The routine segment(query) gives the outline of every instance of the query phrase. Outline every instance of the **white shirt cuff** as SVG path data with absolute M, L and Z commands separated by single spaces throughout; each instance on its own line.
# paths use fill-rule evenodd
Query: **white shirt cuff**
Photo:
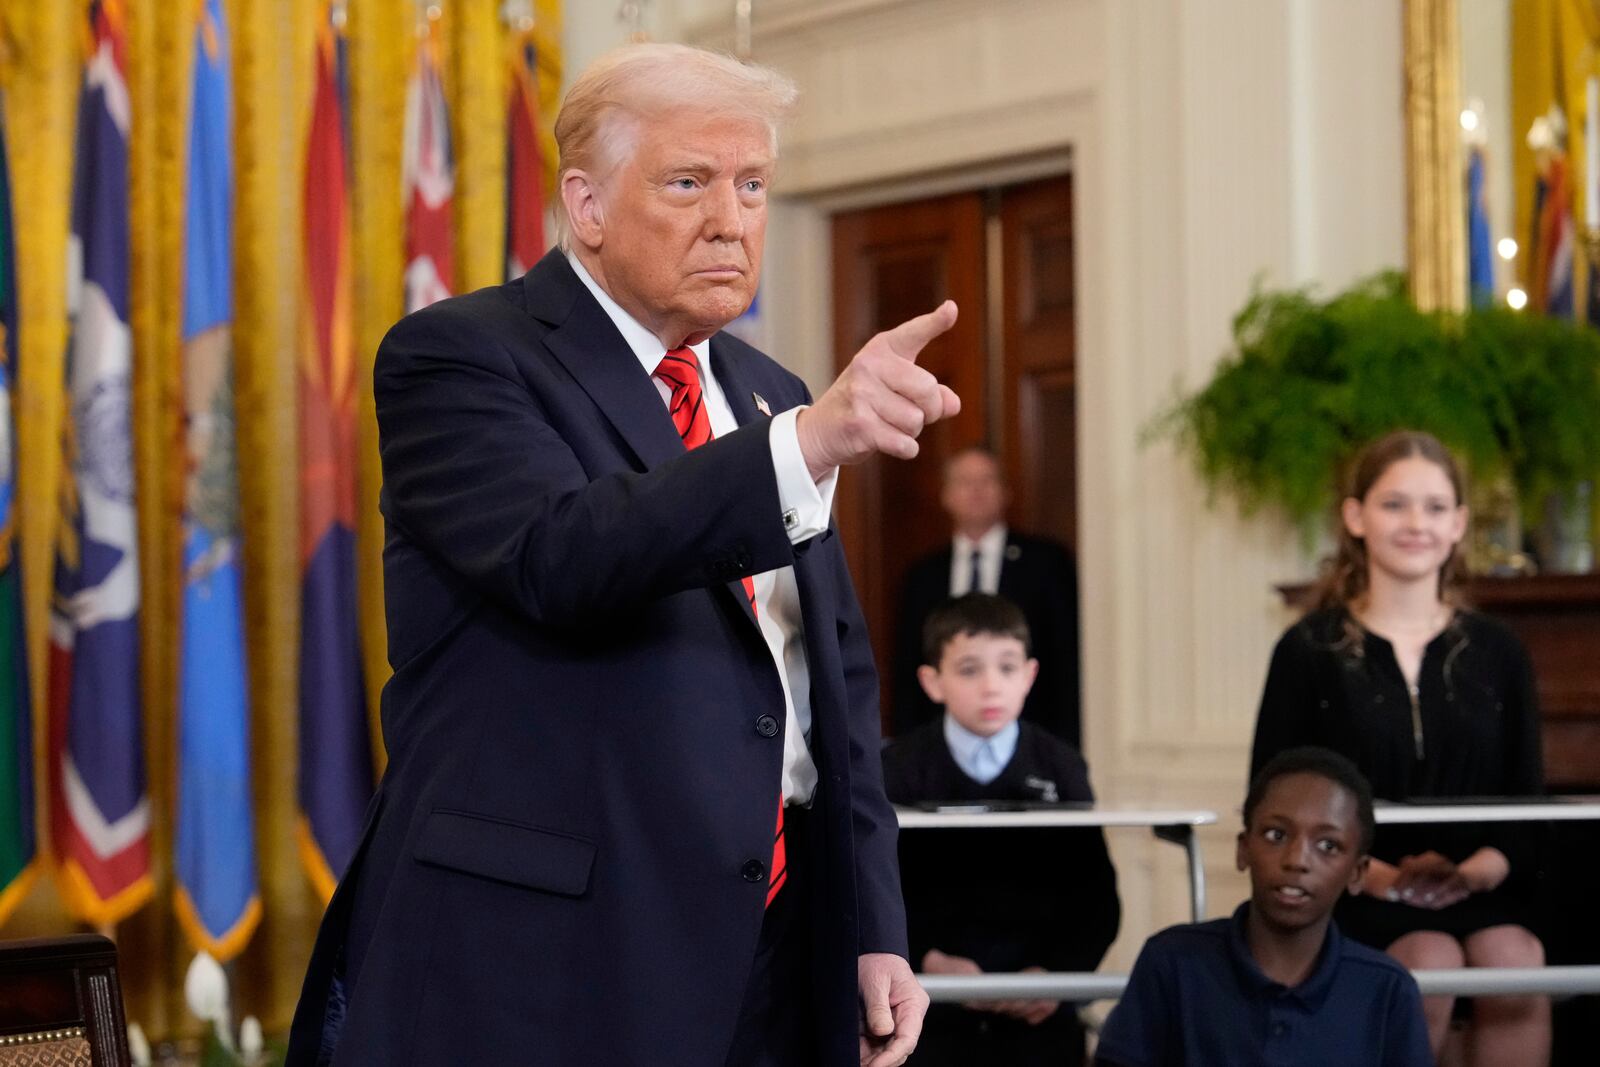
M 782 412 L 774 417 L 769 432 L 770 445 L 785 530 L 791 544 L 797 544 L 816 536 L 827 530 L 838 474 L 837 468 L 832 469 L 819 481 L 813 481 L 798 442 L 797 418 L 804 405 Z

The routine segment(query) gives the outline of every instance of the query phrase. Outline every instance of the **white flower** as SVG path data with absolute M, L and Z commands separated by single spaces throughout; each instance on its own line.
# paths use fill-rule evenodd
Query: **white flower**
M 262 1029 L 258 1020 L 253 1016 L 246 1016 L 241 1024 L 239 1040 L 240 1052 L 247 1063 L 254 1063 L 262 1054 L 264 1047 L 264 1041 Z
M 152 1061 L 152 1052 L 148 1041 L 141 1027 L 135 1022 L 129 1022 L 127 1029 L 128 1043 L 131 1057 L 134 1067 L 151 1067 Z
M 208 954 L 202 951 L 192 961 L 185 979 L 185 998 L 190 1011 L 199 1019 L 214 1024 L 225 1046 L 232 1048 L 229 1020 L 229 996 L 227 978 L 220 964 Z

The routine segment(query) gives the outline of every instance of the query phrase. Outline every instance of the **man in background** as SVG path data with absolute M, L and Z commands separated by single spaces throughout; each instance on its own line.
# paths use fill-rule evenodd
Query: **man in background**
M 1076 747 L 1081 747 L 1079 680 L 1077 573 L 1072 555 L 1060 543 L 1010 530 L 1003 521 L 1009 495 L 998 459 L 985 448 L 973 445 L 954 454 L 946 464 L 940 502 L 953 524 L 950 546 L 913 564 L 906 576 L 896 634 L 896 656 L 892 682 L 894 734 L 898 736 L 938 717 L 938 708 L 929 700 L 917 676 L 923 662 L 922 633 L 927 616 L 946 599 L 976 591 L 1003 596 L 1022 607 L 1032 638 L 1031 654 L 1039 661 L 1039 675 L 1023 709 L 1023 719 L 1042 727 Z

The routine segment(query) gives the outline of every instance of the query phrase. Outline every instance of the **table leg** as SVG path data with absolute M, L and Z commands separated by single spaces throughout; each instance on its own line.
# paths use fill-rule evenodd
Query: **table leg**
M 1188 864 L 1192 922 L 1202 922 L 1206 913 L 1206 893 L 1203 860 L 1199 840 L 1194 826 L 1187 824 L 1166 826 L 1156 826 L 1152 828 L 1157 838 L 1180 845 L 1185 849 Z

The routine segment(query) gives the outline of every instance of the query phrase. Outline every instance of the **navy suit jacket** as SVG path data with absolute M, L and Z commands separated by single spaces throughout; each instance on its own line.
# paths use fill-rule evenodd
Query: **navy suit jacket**
M 740 577 L 793 564 L 801 597 L 813 716 L 810 744 L 820 774 L 806 863 L 813 887 L 810 943 L 824 1063 L 857 1063 L 857 955 L 906 951 L 893 815 L 882 786 L 875 673 L 866 631 L 833 531 L 791 546 L 784 528 L 759 393 L 776 413 L 809 401 L 801 381 L 749 346 L 719 333 L 709 359 L 741 429 L 686 453 L 658 393 L 620 334 L 559 253 L 549 254 L 519 281 L 444 301 L 399 322 L 380 346 L 375 373 L 386 529 L 384 568 L 391 678 L 381 700 L 389 762 L 359 851 L 324 918 L 293 1029 L 290 1063 L 314 1063 L 329 1015 L 344 1015 L 333 1064 L 723 1065 L 754 956 L 767 884 L 745 876 L 770 859 L 784 736 L 759 719 L 785 720 L 781 681 L 741 589 Z M 334 975 L 348 1002 L 329 1012 Z

